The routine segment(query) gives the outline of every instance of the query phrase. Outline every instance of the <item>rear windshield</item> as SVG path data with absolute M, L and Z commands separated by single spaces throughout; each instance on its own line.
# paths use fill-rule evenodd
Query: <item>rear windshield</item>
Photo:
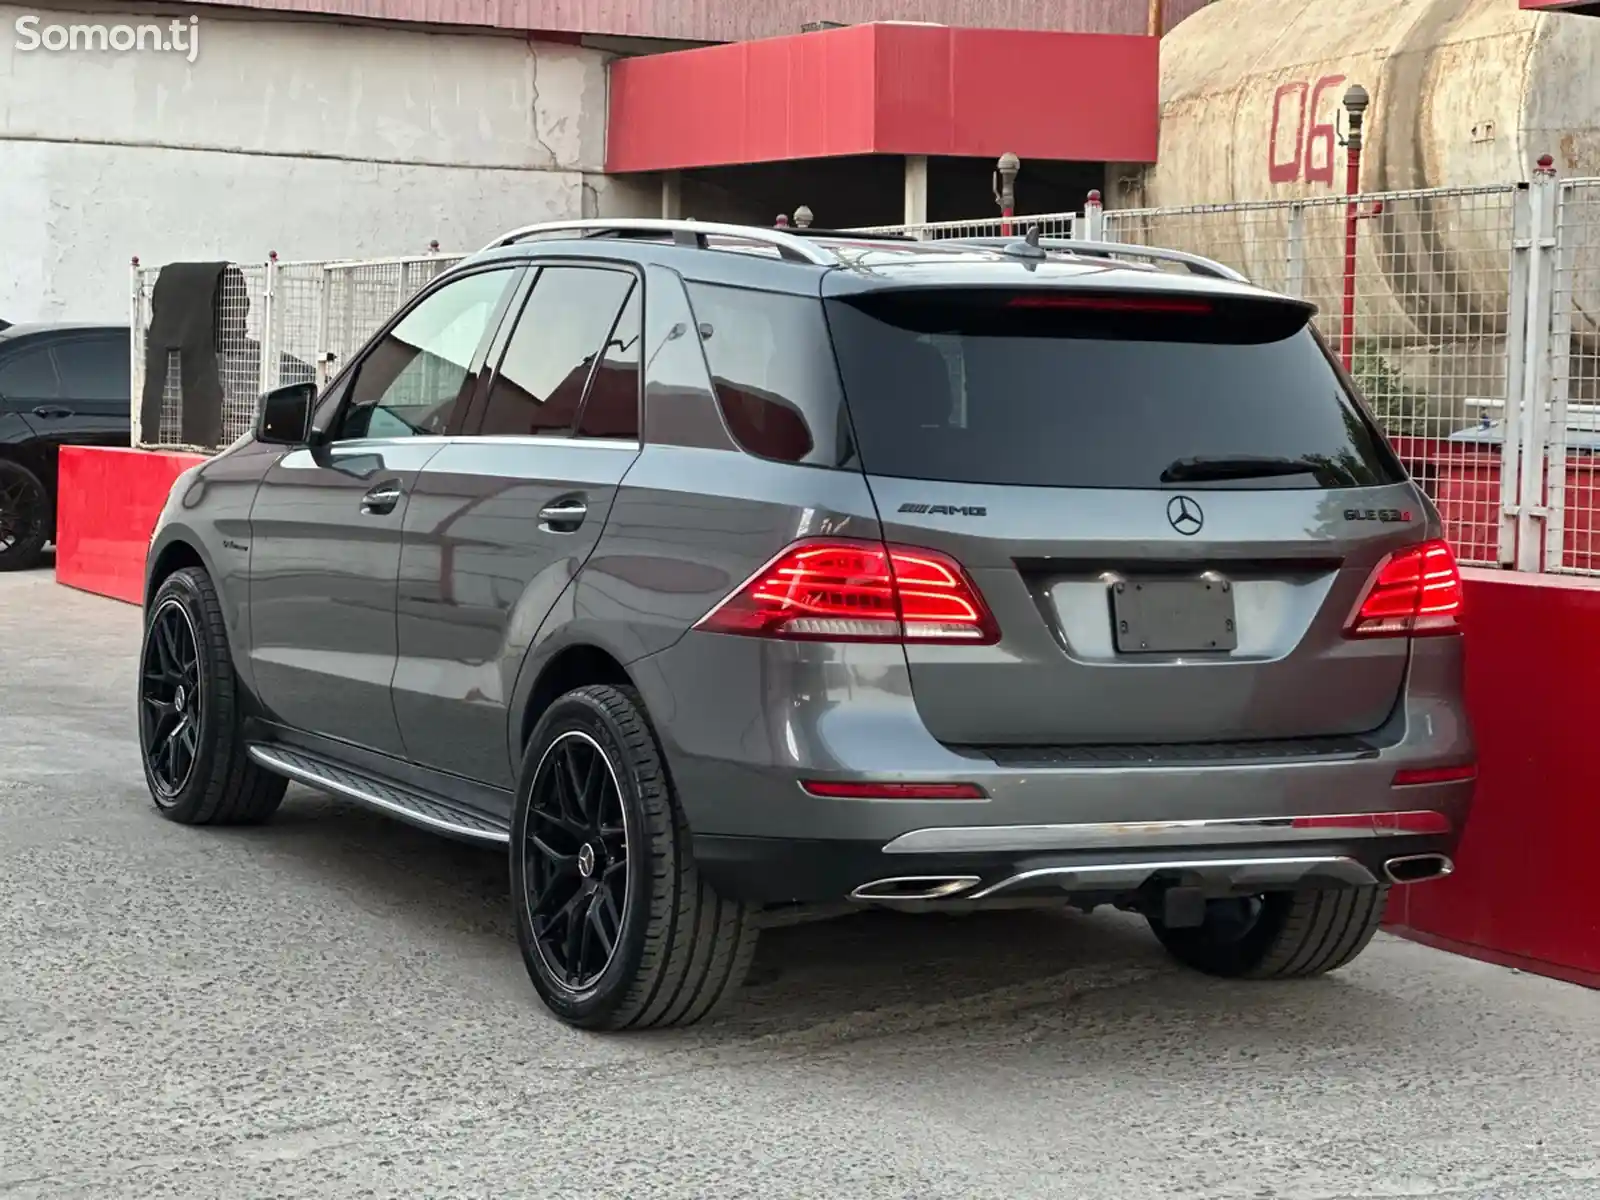
M 829 320 L 863 466 L 872 474 L 977 483 L 1094 488 L 1220 487 L 1279 488 L 1353 488 L 1399 482 L 1405 475 L 1307 323 L 1311 309 L 1283 302 L 1182 297 L 1143 301 L 1131 296 L 989 292 L 883 292 L 828 302 Z

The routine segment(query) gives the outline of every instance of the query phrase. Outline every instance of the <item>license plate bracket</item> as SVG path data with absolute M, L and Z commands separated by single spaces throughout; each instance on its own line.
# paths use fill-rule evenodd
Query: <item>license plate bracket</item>
M 1238 643 L 1234 593 L 1230 582 L 1214 578 L 1119 580 L 1111 588 L 1113 630 L 1116 649 L 1119 654 L 1221 653 L 1236 650 Z

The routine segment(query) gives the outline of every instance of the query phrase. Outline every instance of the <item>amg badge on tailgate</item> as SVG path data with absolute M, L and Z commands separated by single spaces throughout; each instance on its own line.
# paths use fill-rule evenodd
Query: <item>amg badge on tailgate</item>
M 950 515 L 976 517 L 987 516 L 987 506 L 957 506 L 904 503 L 899 508 L 897 512 L 907 514 Z

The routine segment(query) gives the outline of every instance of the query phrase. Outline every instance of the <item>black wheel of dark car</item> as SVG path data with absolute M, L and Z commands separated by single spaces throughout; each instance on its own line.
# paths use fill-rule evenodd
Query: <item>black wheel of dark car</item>
M 144 772 L 153 801 L 164 816 L 183 824 L 251 824 L 267 819 L 279 807 L 287 782 L 249 759 L 241 731 L 241 692 L 230 655 L 219 599 L 208 575 L 199 568 L 185 568 L 166 579 L 150 606 L 140 663 L 138 694 L 138 728 Z
M 546 711 L 529 741 L 521 770 L 512 830 L 510 860 L 515 923 L 525 966 L 544 1003 L 563 1020 L 582 1028 L 614 1030 L 686 1025 L 701 1020 L 737 991 L 748 971 L 758 935 L 753 910 L 719 896 L 698 875 L 691 854 L 689 833 L 641 701 L 630 689 L 594 685 L 565 694 Z
M 1158 918 L 1150 917 L 1151 927 L 1168 952 L 1187 966 L 1216 976 L 1250 979 L 1279 979 L 1317 976 L 1345 966 L 1365 949 L 1382 922 L 1388 890 L 1383 884 L 1360 887 L 1311 889 L 1209 901 L 1204 922 L 1200 927 L 1168 929 Z
M 26 570 L 38 565 L 53 528 L 53 507 L 49 491 L 39 477 L 18 463 L 0 459 L 0 571 Z

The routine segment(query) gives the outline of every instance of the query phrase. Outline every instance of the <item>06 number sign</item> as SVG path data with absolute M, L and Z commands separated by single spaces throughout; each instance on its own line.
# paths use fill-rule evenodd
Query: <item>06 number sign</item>
M 1329 75 L 1316 80 L 1314 84 L 1302 80 L 1282 84 L 1274 93 L 1269 142 L 1269 179 L 1274 184 L 1301 182 L 1334 184 L 1336 128 L 1332 120 L 1322 121 L 1317 118 L 1326 94 L 1346 80 L 1344 75 Z

